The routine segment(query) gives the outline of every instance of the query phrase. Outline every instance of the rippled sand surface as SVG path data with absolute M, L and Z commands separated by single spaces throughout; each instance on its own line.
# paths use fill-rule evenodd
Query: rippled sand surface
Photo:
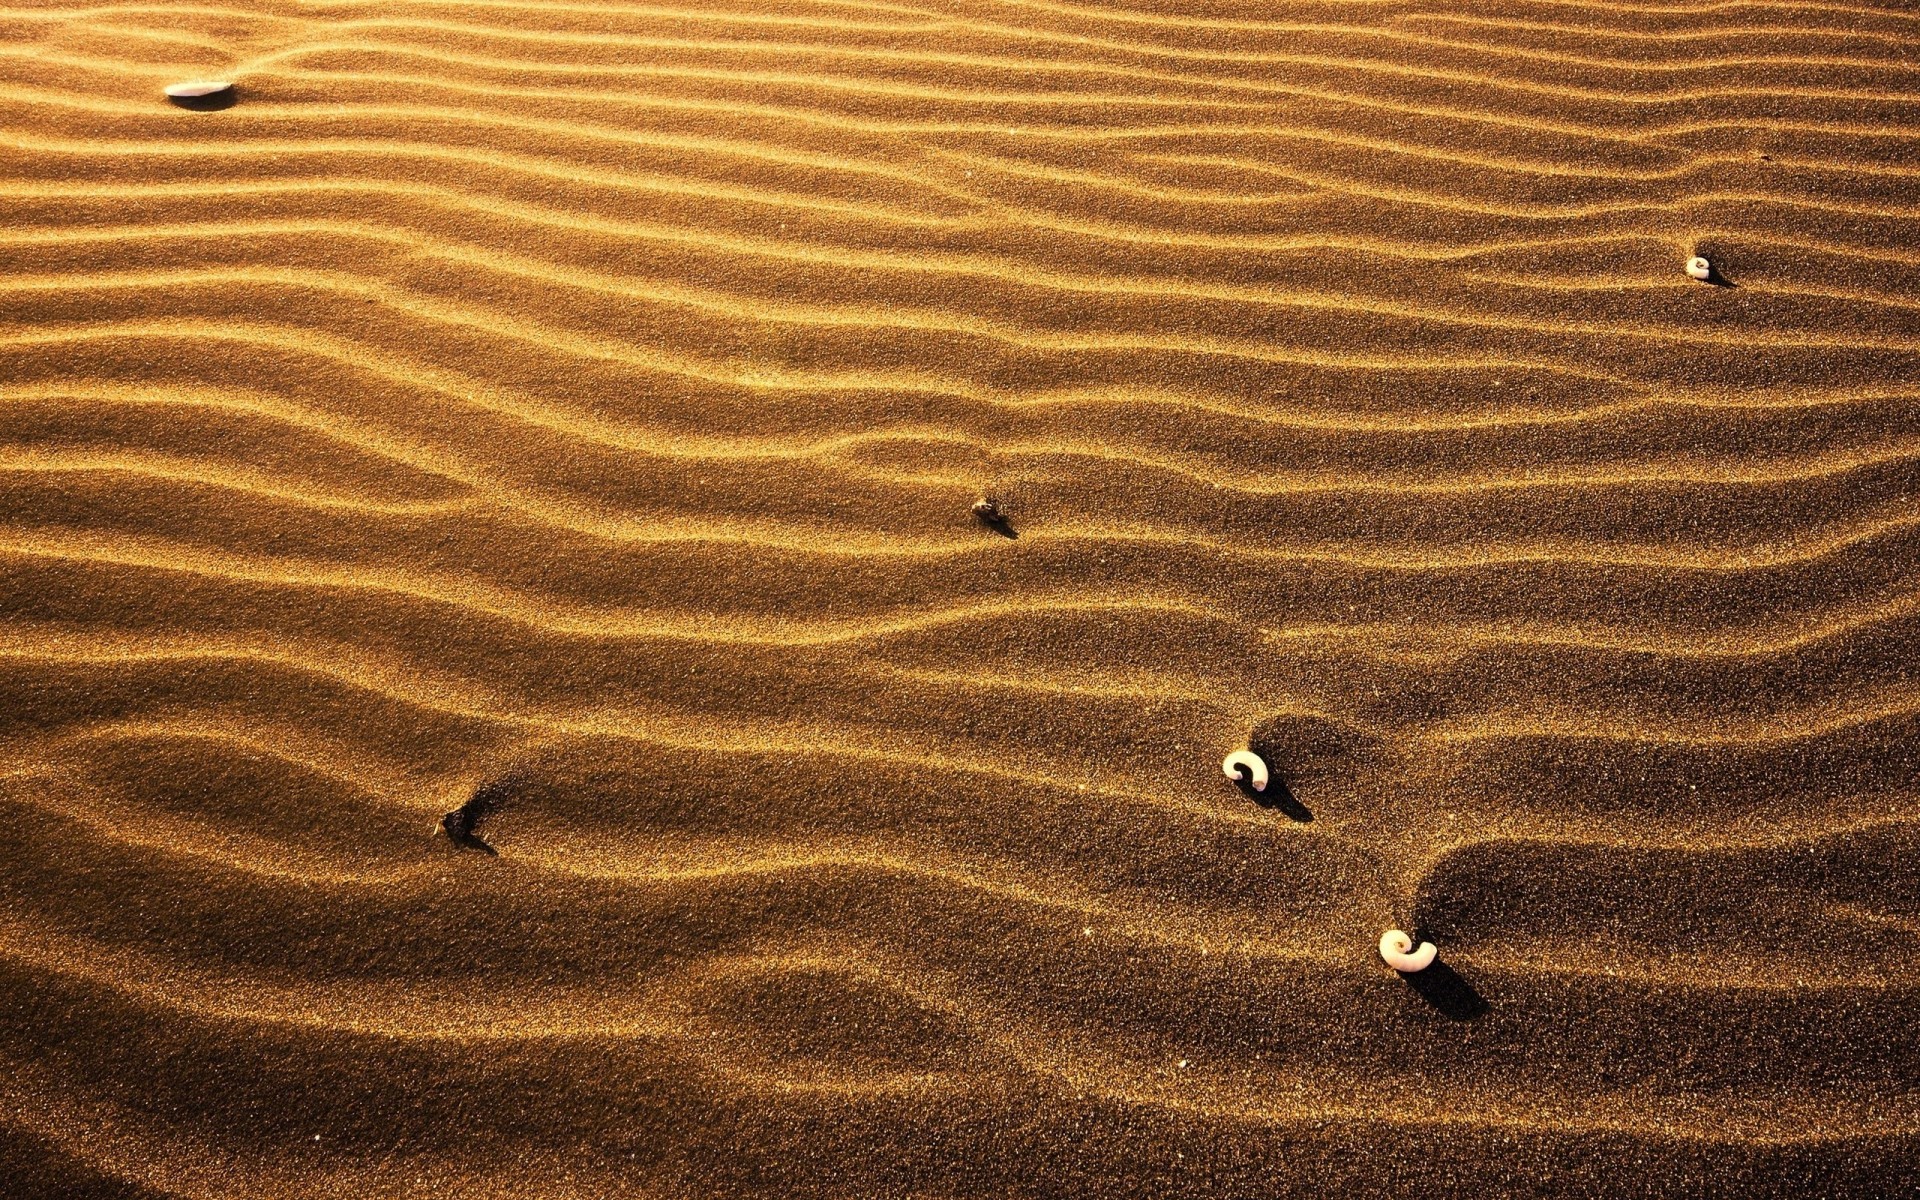
M 1920 752 L 1920 10 L 1901 3 L 1127 0 L 157 1 L 15 4 L 0 10 L 0 1174 L 16 1197 L 1201 1197 L 1899 1195 L 1919 1186 Z M 1396 925 L 1437 943 L 1442 966 L 1403 980 L 1373 948 Z M 1250 742 L 1285 783 L 1256 799 L 1222 778 L 1220 756 Z M 160 88 L 195 77 L 238 81 L 230 108 L 174 108 Z M 486 852 L 431 832 L 478 790 Z M 996 531 L 968 512 L 985 493 L 1010 516 Z

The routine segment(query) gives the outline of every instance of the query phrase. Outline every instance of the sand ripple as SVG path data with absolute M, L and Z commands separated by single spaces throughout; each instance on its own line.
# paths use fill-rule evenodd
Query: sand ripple
M 1301 1196 L 1904 1193 L 1920 1158 L 1920 1064 L 1909 1049 L 1919 896 L 1920 253 L 1915 253 L 1920 14 L 1872 4 L 858 2 L 208 2 L 0 8 L 0 1004 L 0 1172 L 20 1196 Z M 1219 778 L 1220 755 L 1251 743 L 1292 791 L 1264 808 Z M 504 798 L 470 853 L 428 831 L 485 784 Z M 1443 965 L 1402 981 L 1373 951 L 1390 925 L 1438 943 Z M 239 103 L 215 113 L 169 107 L 164 83 L 234 78 Z M 972 520 L 990 492 L 1016 538 Z M 1698 252 L 1731 287 L 1683 275 Z

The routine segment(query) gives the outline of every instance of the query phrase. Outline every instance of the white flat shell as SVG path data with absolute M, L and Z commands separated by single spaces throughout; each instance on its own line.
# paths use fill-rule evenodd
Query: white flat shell
M 1687 261 L 1685 269 L 1687 275 L 1696 280 L 1704 281 L 1710 279 L 1712 271 L 1711 264 L 1706 258 L 1695 256 Z
M 230 90 L 234 85 L 229 81 L 207 81 L 203 80 L 178 83 L 167 86 L 163 93 L 170 98 L 197 98 L 212 95 Z

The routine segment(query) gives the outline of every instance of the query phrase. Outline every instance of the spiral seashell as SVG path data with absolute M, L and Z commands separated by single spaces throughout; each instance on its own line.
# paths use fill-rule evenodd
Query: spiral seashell
M 234 85 L 229 81 L 208 81 L 202 80 L 172 84 L 163 89 L 166 96 L 177 99 L 199 98 L 230 91 Z
M 1708 259 L 1698 256 L 1689 258 L 1685 266 L 1686 275 L 1696 280 L 1705 281 L 1710 279 L 1712 272 L 1712 266 Z
M 1379 952 L 1383 960 L 1396 971 L 1407 973 L 1416 973 L 1424 970 L 1432 964 L 1437 956 L 1437 949 L 1431 942 L 1422 942 L 1415 951 L 1412 938 L 1406 933 L 1398 929 L 1390 929 L 1382 935 L 1379 944 Z
M 1240 750 L 1227 755 L 1222 764 L 1223 771 L 1226 777 L 1236 782 L 1248 782 L 1255 791 L 1264 791 L 1270 779 L 1268 767 L 1261 758 L 1250 750 Z

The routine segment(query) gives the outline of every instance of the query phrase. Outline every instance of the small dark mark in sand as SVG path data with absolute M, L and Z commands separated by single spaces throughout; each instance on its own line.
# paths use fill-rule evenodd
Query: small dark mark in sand
M 1008 538 L 1017 538 L 1019 534 L 1011 527 L 1006 513 L 997 500 L 991 497 L 982 497 L 973 503 L 971 510 L 975 517 L 1001 535 Z
M 511 792 L 512 783 L 509 779 L 482 784 L 468 801 L 458 808 L 443 815 L 436 827 L 436 832 L 445 834 L 455 845 L 493 855 L 498 853 L 477 834 L 477 827 L 481 820 L 501 806 Z

